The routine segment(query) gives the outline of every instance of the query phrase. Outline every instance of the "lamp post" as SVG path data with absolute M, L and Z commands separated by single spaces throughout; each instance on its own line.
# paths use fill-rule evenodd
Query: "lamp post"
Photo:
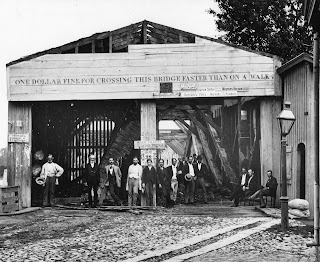
M 280 113 L 277 118 L 279 123 L 281 134 L 281 179 L 282 183 L 280 200 L 281 204 L 281 225 L 283 229 L 287 229 L 289 224 L 288 217 L 288 204 L 287 187 L 287 183 L 286 160 L 286 147 L 287 143 L 286 136 L 289 134 L 296 119 L 292 111 L 290 110 L 291 102 L 286 101 L 284 105 L 284 109 Z

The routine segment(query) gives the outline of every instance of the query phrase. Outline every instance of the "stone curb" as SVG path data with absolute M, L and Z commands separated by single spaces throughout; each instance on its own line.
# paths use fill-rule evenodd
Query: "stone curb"
M 0 213 L 0 217 L 3 216 L 10 216 L 23 214 L 33 212 L 41 209 L 41 207 L 29 207 L 31 208 L 26 208 L 21 210 L 8 213 Z
M 254 218 L 250 219 L 243 223 L 239 225 L 235 225 L 224 228 L 221 228 L 205 234 L 193 237 L 192 238 L 181 241 L 179 244 L 175 244 L 167 247 L 160 250 L 146 252 L 148 253 L 141 255 L 131 258 L 124 260 L 120 260 L 123 262 L 138 262 L 147 259 L 160 256 L 189 246 L 192 245 L 196 244 L 202 241 L 207 240 L 214 237 L 225 233 L 248 225 L 267 220 L 271 219 L 270 218 L 260 217 L 258 218 Z
M 196 250 L 192 252 L 184 254 L 179 256 L 173 257 L 167 260 L 164 260 L 164 262 L 179 262 L 198 256 L 212 251 L 234 243 L 239 241 L 251 235 L 267 229 L 274 225 L 279 224 L 280 224 L 281 220 L 280 219 L 276 219 L 261 225 L 254 228 L 248 229 L 238 233 L 237 234 L 218 241 L 202 248 Z

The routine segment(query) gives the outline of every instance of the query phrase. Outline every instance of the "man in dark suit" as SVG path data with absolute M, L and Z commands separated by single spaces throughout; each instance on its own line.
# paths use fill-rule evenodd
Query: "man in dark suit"
M 152 161 L 151 159 L 147 159 L 147 165 L 143 170 L 141 179 L 142 185 L 142 193 L 145 193 L 146 197 L 146 205 L 148 206 L 152 206 L 152 204 L 151 200 L 153 196 L 152 197 L 154 188 L 155 189 L 157 177 L 156 176 L 156 171 L 154 167 L 152 165 Z
M 208 174 L 208 169 L 206 165 L 202 163 L 202 157 L 199 155 L 197 158 L 197 163 L 195 166 L 196 184 L 196 190 L 199 186 L 202 189 L 203 193 L 203 199 L 206 204 L 208 203 L 207 196 L 207 194 L 205 184 L 205 178 Z
M 245 194 L 246 196 L 250 196 L 255 192 L 257 191 L 258 187 L 258 180 L 253 170 L 254 169 L 248 169 L 248 180 L 247 184 L 245 188 Z
M 249 199 L 253 199 L 253 200 L 257 197 L 261 198 L 260 199 L 260 206 L 261 208 L 265 208 L 266 206 L 266 204 L 263 197 L 266 196 L 270 196 L 275 197 L 276 195 L 277 185 L 278 187 L 277 179 L 273 176 L 272 171 L 273 170 L 268 170 L 267 173 L 268 179 L 265 187 L 262 186 L 262 189 L 259 190 L 252 195 Z M 276 205 L 274 204 L 276 203 L 272 203 L 272 206 Z
M 159 187 L 161 191 L 162 201 L 162 205 L 165 207 L 170 207 L 172 206 L 172 202 L 170 200 L 170 187 L 172 174 L 168 171 L 168 168 L 164 168 L 164 161 L 165 160 L 161 159 L 159 161 L 159 166 L 157 169 L 157 182 Z
M 173 205 L 176 203 L 178 188 L 180 182 L 181 184 L 182 165 L 179 166 L 177 161 L 176 158 L 172 158 L 172 165 L 168 166 L 167 169 L 168 175 L 171 180 L 169 189 L 170 191 L 170 198 L 172 202 L 172 206 Z
M 187 164 L 183 166 L 182 170 L 183 178 L 184 176 L 185 192 L 185 204 L 189 204 L 187 203 L 193 204 L 194 202 L 194 198 L 195 182 L 196 178 L 195 169 L 195 165 L 191 164 L 193 163 L 193 156 L 190 156 L 189 155 Z
M 83 182 L 85 186 L 87 186 L 88 197 L 89 203 L 89 207 L 96 207 L 98 203 L 98 196 L 97 192 L 99 183 L 100 181 L 99 168 L 97 162 L 96 164 L 96 159 L 94 154 L 90 154 L 89 158 L 89 162 L 86 166 L 85 172 L 83 178 Z M 94 193 L 94 205 L 92 205 L 92 197 L 91 193 L 92 189 Z
M 247 173 L 247 169 L 244 167 L 242 167 L 242 173 L 238 183 L 234 185 L 234 189 L 229 199 L 232 200 L 234 199 L 234 203 L 233 206 L 236 207 L 239 205 L 239 201 L 241 197 L 244 197 L 245 191 L 248 184 L 248 181 L 249 177 Z

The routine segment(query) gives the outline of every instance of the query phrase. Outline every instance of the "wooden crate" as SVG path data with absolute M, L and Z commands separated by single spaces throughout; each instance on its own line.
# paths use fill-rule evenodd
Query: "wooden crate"
M 19 210 L 21 210 L 21 199 L 20 187 L 18 186 L 12 186 L 10 187 L 0 187 L 0 213 L 7 213 Z

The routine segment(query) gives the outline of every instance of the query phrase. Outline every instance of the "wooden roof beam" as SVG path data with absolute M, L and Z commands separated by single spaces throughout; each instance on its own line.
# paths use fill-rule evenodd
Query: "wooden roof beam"
M 178 121 L 176 120 L 174 120 L 175 123 L 185 134 L 190 135 L 192 134 L 191 131 L 190 131 L 182 124 Z
M 171 105 L 166 109 L 159 115 L 159 120 L 158 118 L 159 122 L 161 120 L 169 114 L 176 106 L 177 105 Z
M 176 117 L 175 121 L 176 120 L 186 127 L 189 131 L 195 135 L 197 135 L 196 129 L 187 124 L 184 119 L 180 118 L 181 117 Z
M 192 122 L 202 130 L 205 134 L 209 134 L 209 132 L 207 128 L 202 125 L 200 121 L 198 121 L 198 120 L 194 115 L 189 113 L 188 111 L 184 110 L 183 111 L 187 117 L 189 117 Z
M 221 129 L 218 125 L 214 123 L 213 119 L 205 114 L 202 110 L 197 107 L 197 105 L 193 104 L 192 103 L 191 108 L 197 112 L 199 116 L 208 123 L 216 130 L 219 135 L 221 134 Z

